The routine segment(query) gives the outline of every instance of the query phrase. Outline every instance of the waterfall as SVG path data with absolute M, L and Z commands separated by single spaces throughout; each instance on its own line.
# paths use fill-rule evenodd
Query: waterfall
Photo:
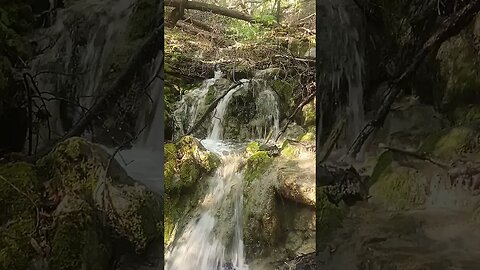
M 248 270 L 248 266 L 245 261 L 245 257 L 242 234 L 242 215 L 243 193 L 242 184 L 243 174 L 238 170 L 242 159 L 230 146 L 220 142 L 205 141 L 206 148 L 217 153 L 222 156 L 223 164 L 209 180 L 209 190 L 197 210 L 197 214 L 187 225 L 165 255 L 165 270 L 221 270 L 225 269 Z M 230 212 L 219 211 L 226 205 L 233 207 L 233 216 L 221 216 L 230 214 Z M 225 235 L 229 235 L 226 240 L 220 232 L 226 232 Z M 220 212 L 220 217 L 216 216 Z
M 339 95 L 341 79 L 345 78 L 348 88 L 347 119 L 347 139 L 348 143 L 352 143 L 361 130 L 365 122 L 363 97 L 364 93 L 364 88 L 363 73 L 364 75 L 363 44 L 359 30 L 360 24 L 358 19 L 354 16 L 357 8 L 352 0 L 321 0 L 318 4 L 320 8 L 323 12 L 317 17 L 323 31 L 320 35 L 324 36 L 325 40 L 318 48 L 324 51 L 318 55 L 325 57 L 324 61 L 325 65 L 322 71 L 330 76 L 331 86 L 335 93 Z
M 242 84 L 230 90 L 229 91 L 218 104 L 214 112 L 214 114 L 212 118 L 212 129 L 209 135 L 208 134 L 208 139 L 216 140 L 220 140 L 223 139 L 223 122 L 225 117 L 225 113 L 228 105 L 234 93 L 240 90 L 241 89 L 243 89 L 244 85 Z
M 207 138 L 211 140 L 237 139 L 230 136 L 225 138 L 226 126 L 230 125 L 230 129 L 235 128 L 243 132 L 241 136 L 251 139 L 259 139 L 274 138 L 278 133 L 280 129 L 280 112 L 277 95 L 269 85 L 270 81 L 264 78 L 261 71 L 252 80 L 242 79 L 239 85 L 231 89 L 232 82 L 221 78 L 221 72 L 217 71 L 215 77 L 204 81 L 200 86 L 188 91 L 177 104 L 174 114 L 175 121 L 177 125 L 177 132 L 176 137 L 182 136 L 196 124 L 200 119 L 214 100 L 220 96 L 224 95 L 208 117 L 209 121 L 207 120 L 202 123 L 203 130 L 194 132 L 194 134 L 203 134 L 199 137 Z M 237 105 L 231 103 L 235 100 L 254 107 L 243 115 L 248 118 L 243 119 L 246 124 L 231 123 L 230 121 L 240 118 L 238 114 L 242 113 Z
M 121 0 L 119 1 L 101 1 L 79 2 L 65 9 L 58 9 L 54 24 L 47 28 L 36 30 L 34 38 L 37 43 L 38 55 L 31 61 L 31 72 L 34 76 L 38 87 L 42 92 L 41 96 L 47 101 L 47 108 L 51 115 L 50 120 L 50 129 L 45 128 L 39 132 L 39 138 L 37 143 L 41 145 L 49 141 L 47 133 L 51 133 L 53 138 L 61 135 L 85 113 L 86 108 L 90 108 L 98 96 L 102 81 L 107 70 L 106 65 L 127 24 L 134 0 Z M 61 112 L 62 100 L 71 100 L 66 109 Z

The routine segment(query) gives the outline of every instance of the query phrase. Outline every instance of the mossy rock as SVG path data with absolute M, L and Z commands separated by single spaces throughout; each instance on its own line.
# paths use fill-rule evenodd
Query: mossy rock
M 253 141 L 248 144 L 245 151 L 246 151 L 248 155 L 252 155 L 260 151 L 260 146 L 261 146 L 259 142 Z
M 470 106 L 466 106 L 460 107 L 455 109 L 453 113 L 453 120 L 456 125 L 462 125 L 469 124 L 475 122 L 479 122 L 480 120 L 480 106 L 478 105 L 468 105 Z
M 420 148 L 420 152 L 425 152 L 446 160 L 449 160 L 464 154 L 478 154 L 480 150 L 480 122 L 473 122 L 467 125 L 458 126 L 435 133 L 427 137 Z
M 247 183 L 250 182 L 257 180 L 266 172 L 272 163 L 272 159 L 268 154 L 266 151 L 258 151 L 247 159 L 246 164 L 244 175 L 244 178 Z
M 401 166 L 394 163 L 392 163 L 380 173 L 376 182 L 371 187 L 369 192 L 372 197 L 371 201 L 379 204 L 390 210 L 402 210 L 415 208 L 423 206 L 425 204 L 427 197 L 427 189 L 428 181 L 427 177 L 418 170 L 413 168 Z M 380 164 L 380 166 L 384 166 L 384 164 Z
M 189 188 L 196 184 L 202 177 L 212 172 L 221 164 L 221 160 L 216 154 L 206 150 L 200 142 L 195 138 L 191 136 L 185 136 L 180 139 L 180 141 L 175 144 L 165 144 L 164 148 L 165 152 L 165 182 L 164 184 L 166 193 L 170 193 L 175 190 L 180 190 Z
M 0 207 L 2 210 L 0 216 L 0 225 L 12 217 L 28 216 L 31 214 L 35 213 L 35 204 L 39 201 L 41 194 L 40 183 L 34 165 L 23 162 L 17 163 L 9 163 L 4 165 L 0 165 L 0 192 Z
M 105 169 L 110 163 L 109 170 L 106 174 L 106 176 L 114 182 L 120 184 L 133 184 L 134 182 L 126 173 L 118 162 L 114 159 L 110 161 L 110 155 L 98 145 L 89 142 L 82 138 L 74 137 L 57 144 L 51 152 L 37 162 L 37 166 L 42 174 L 42 177 L 52 180 L 52 186 L 64 190 L 74 193 L 87 198 L 92 196 L 100 179 L 105 175 Z
M 305 105 L 302 109 L 303 125 L 306 126 L 312 126 L 316 124 L 316 98 L 313 98 L 315 99 L 311 102 Z
M 57 218 L 55 232 L 51 241 L 52 249 L 48 260 L 49 264 L 49 269 L 53 270 L 104 269 L 108 267 L 111 255 L 111 247 L 103 229 L 98 220 L 93 210 L 88 203 L 74 196 L 66 196 L 55 212 Z
M 299 141 L 305 143 L 314 143 L 316 139 L 316 134 L 314 132 L 310 131 L 306 133 L 299 138 Z
M 279 211 L 276 200 L 275 191 L 273 184 L 267 181 L 257 181 L 244 188 L 243 196 L 244 200 L 243 222 L 244 226 L 244 240 L 247 258 L 250 258 L 268 254 L 281 239 L 281 224 L 279 216 Z
M 442 44 L 438 52 L 437 58 L 440 62 L 441 71 L 440 74 L 446 85 L 443 96 L 442 103 L 442 108 L 450 110 L 462 105 L 473 104 L 478 104 L 480 101 L 480 80 L 478 75 L 480 71 L 480 59 L 476 53 L 475 44 L 471 27 L 469 26 L 463 32 Z
M 281 151 L 281 156 L 286 158 L 289 159 L 293 159 L 297 158 L 300 154 L 300 149 L 297 147 L 289 143 L 287 142 L 289 141 L 285 141 L 282 146 Z
M 0 233 L 0 270 L 21 270 L 28 269 L 34 256 L 36 253 L 31 244 L 30 243 L 32 237 L 31 235 L 35 230 L 36 221 L 33 214 L 31 217 L 16 217 L 9 226 L 3 227 L 6 229 Z
M 161 200 L 151 191 L 147 190 L 145 186 L 137 184 L 128 186 L 126 185 L 119 186 L 107 184 L 108 199 L 105 200 L 102 192 L 100 191 L 96 194 L 95 201 L 97 206 L 100 206 L 100 209 L 105 209 L 103 201 L 106 201 L 108 211 L 109 225 L 115 232 L 118 237 L 128 240 L 137 252 L 144 251 L 149 244 L 159 240 L 163 235 L 163 213 L 161 209 Z
M 325 241 L 331 238 L 336 229 L 340 227 L 342 221 L 347 211 L 347 209 L 342 205 L 337 206 L 329 201 L 327 195 L 325 191 L 325 187 L 318 187 L 316 197 L 316 222 L 317 220 L 316 229 L 317 241 Z

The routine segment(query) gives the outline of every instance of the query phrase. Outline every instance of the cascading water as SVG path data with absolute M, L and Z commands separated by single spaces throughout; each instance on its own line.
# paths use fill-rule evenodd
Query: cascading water
M 229 269 L 248 270 L 248 266 L 245 262 L 242 234 L 242 182 L 243 176 L 239 169 L 241 157 L 231 152 L 222 156 L 223 164 L 209 180 L 210 188 L 199 207 L 197 215 L 188 223 L 180 236 L 174 243 L 171 249 L 166 255 L 166 260 L 165 269 L 170 270 L 223 270 Z M 234 216 L 227 218 L 226 225 L 221 222 L 222 218 L 216 217 L 216 214 L 226 202 L 231 203 L 234 210 Z M 226 149 L 232 149 L 219 142 L 209 141 L 211 142 L 204 142 L 209 150 L 224 154 Z M 223 242 L 220 232 L 231 228 L 224 228 L 234 223 L 233 234 L 233 238 Z M 224 215 L 227 213 L 220 213 Z
M 251 80 L 242 80 L 239 85 L 231 89 L 230 83 L 223 83 L 217 91 L 217 95 L 224 95 L 211 114 L 205 138 L 201 142 L 207 149 L 220 155 L 223 161 L 222 165 L 209 180 L 209 189 L 203 200 L 196 209 L 193 217 L 180 232 L 176 233 L 175 238 L 168 248 L 166 255 L 165 270 L 245 270 L 249 269 L 245 259 L 242 228 L 243 204 L 243 174 L 240 168 L 242 157 L 238 153 L 245 147 L 244 143 L 234 143 L 226 142 L 224 135 L 224 128 L 232 118 L 227 117 L 229 107 L 232 106 L 232 99 L 237 95 L 242 98 L 244 94 L 250 92 L 254 97 L 255 113 L 252 117 L 252 123 L 256 120 L 259 124 L 254 124 L 251 136 L 264 139 L 271 130 L 275 135 L 279 128 L 280 114 L 275 93 L 268 87 L 266 80 L 255 78 Z M 200 87 L 192 90 L 184 96 L 178 105 L 175 115 L 178 122 L 190 129 L 201 116 L 200 110 L 208 106 L 206 98 L 220 79 L 218 75 L 214 78 L 204 81 Z
M 109 0 L 103 1 L 90 0 L 81 2 L 76 2 L 57 10 L 54 23 L 50 27 L 37 30 L 35 34 L 38 49 L 42 51 L 32 60 L 31 69 L 38 87 L 42 91 L 42 95 L 47 101 L 47 109 L 51 116 L 49 120 L 49 128 L 40 129 L 38 142 L 40 146 L 49 140 L 47 133 L 51 133 L 52 138 L 61 136 L 85 114 L 86 110 L 92 106 L 101 94 L 109 73 L 113 71 L 108 69 L 121 48 L 121 43 L 127 43 L 126 39 L 129 27 L 129 19 L 133 12 L 138 0 Z M 161 164 L 161 160 L 163 148 L 163 81 L 159 79 L 162 71 L 163 53 L 160 52 L 137 78 L 145 78 L 151 82 L 143 81 L 137 83 L 146 85 L 150 83 L 146 90 L 150 95 L 150 99 L 146 98 L 145 106 L 141 106 L 138 115 L 136 130 L 130 133 L 141 134 L 131 149 L 122 150 L 115 156 L 120 164 L 124 166 L 129 175 L 147 185 L 152 189 L 159 192 L 163 191 L 163 170 Z M 116 149 L 106 149 L 113 154 Z
M 322 72 L 327 72 L 332 85 L 332 88 L 337 95 L 340 89 L 341 80 L 345 79 L 348 86 L 347 127 L 347 139 L 348 143 L 352 143 L 355 138 L 359 133 L 365 121 L 363 96 L 364 94 L 363 83 L 364 66 L 362 41 L 359 31 L 359 24 L 355 17 L 354 10 L 358 9 L 355 5 L 354 1 L 348 0 L 321 0 L 318 4 L 323 12 L 321 16 L 318 15 L 325 40 L 319 48 L 325 50 L 319 55 L 325 55 L 325 68 Z
M 97 1 L 93 0 L 75 4 L 68 8 L 57 10 L 57 14 L 53 25 L 47 28 L 36 30 L 35 39 L 38 43 L 37 49 L 42 51 L 32 60 L 31 67 L 38 87 L 42 92 L 42 96 L 47 102 L 47 108 L 51 115 L 49 120 L 51 128 L 41 130 L 39 138 L 40 145 L 49 140 L 47 133 L 51 133 L 52 136 L 60 136 L 85 113 L 85 108 L 90 108 L 98 96 L 98 91 L 106 71 L 105 66 L 114 48 L 126 26 L 135 0 L 105 1 Z M 68 107 L 68 111 L 61 111 L 61 100 L 72 100 Z M 80 106 L 71 106 L 76 103 Z
M 244 83 L 230 90 L 229 91 L 218 104 L 214 112 L 214 116 L 212 118 L 212 129 L 208 137 L 210 139 L 215 140 L 219 140 L 223 139 L 223 125 L 222 121 L 224 121 L 224 118 L 227 107 L 233 95 L 236 92 L 244 88 L 246 86 L 243 84 L 248 84 L 247 80 L 242 82 Z

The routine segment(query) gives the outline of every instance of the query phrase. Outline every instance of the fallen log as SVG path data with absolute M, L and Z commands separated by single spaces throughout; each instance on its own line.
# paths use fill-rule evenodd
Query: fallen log
M 251 16 L 247 14 L 241 12 L 211 4 L 201 2 L 193 1 L 187 1 L 184 6 L 185 9 L 192 9 L 206 12 L 210 12 L 215 14 L 250 22 L 255 22 L 255 19 Z M 165 0 L 165 6 L 167 6 L 179 8 L 183 4 L 184 0 Z
M 469 24 L 480 10 L 480 0 L 473 0 L 468 4 L 441 24 L 438 31 L 426 41 L 422 47 L 412 60 L 410 65 L 406 66 L 405 70 L 395 79 L 382 85 L 388 84 L 385 98 L 383 103 L 377 111 L 375 119 L 367 123 L 358 135 L 349 149 L 347 155 L 354 157 L 361 149 L 365 142 L 374 130 L 382 126 L 388 114 L 393 103 L 402 90 L 401 85 L 407 79 L 411 77 L 415 72 L 424 59 L 444 42 L 451 37 L 458 34 L 462 30 Z

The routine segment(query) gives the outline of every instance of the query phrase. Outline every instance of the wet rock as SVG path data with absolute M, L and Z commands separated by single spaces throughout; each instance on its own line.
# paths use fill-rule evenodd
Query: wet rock
M 293 167 L 293 170 L 282 170 L 278 172 L 278 179 L 279 185 L 276 191 L 283 197 L 289 199 L 304 205 L 315 206 L 316 196 L 316 189 L 315 178 L 309 173 L 304 171 L 300 171 L 298 167 Z
M 51 244 L 51 253 L 48 259 L 49 269 L 55 270 L 96 269 L 106 269 L 109 264 L 111 256 L 111 244 L 93 208 L 85 201 L 74 195 L 66 195 L 58 206 L 54 213 L 57 220 L 56 225 Z
M 196 138 L 189 136 L 184 136 L 177 144 L 165 144 L 165 182 L 164 184 L 166 193 L 169 193 L 174 190 L 180 190 L 191 187 L 201 179 L 204 176 L 214 171 L 221 163 L 220 158 L 215 154 L 206 150 L 200 142 Z
M 244 178 L 247 183 L 260 180 L 260 177 L 262 177 L 272 163 L 272 159 L 267 152 L 263 151 L 258 151 L 247 159 L 245 167 Z

